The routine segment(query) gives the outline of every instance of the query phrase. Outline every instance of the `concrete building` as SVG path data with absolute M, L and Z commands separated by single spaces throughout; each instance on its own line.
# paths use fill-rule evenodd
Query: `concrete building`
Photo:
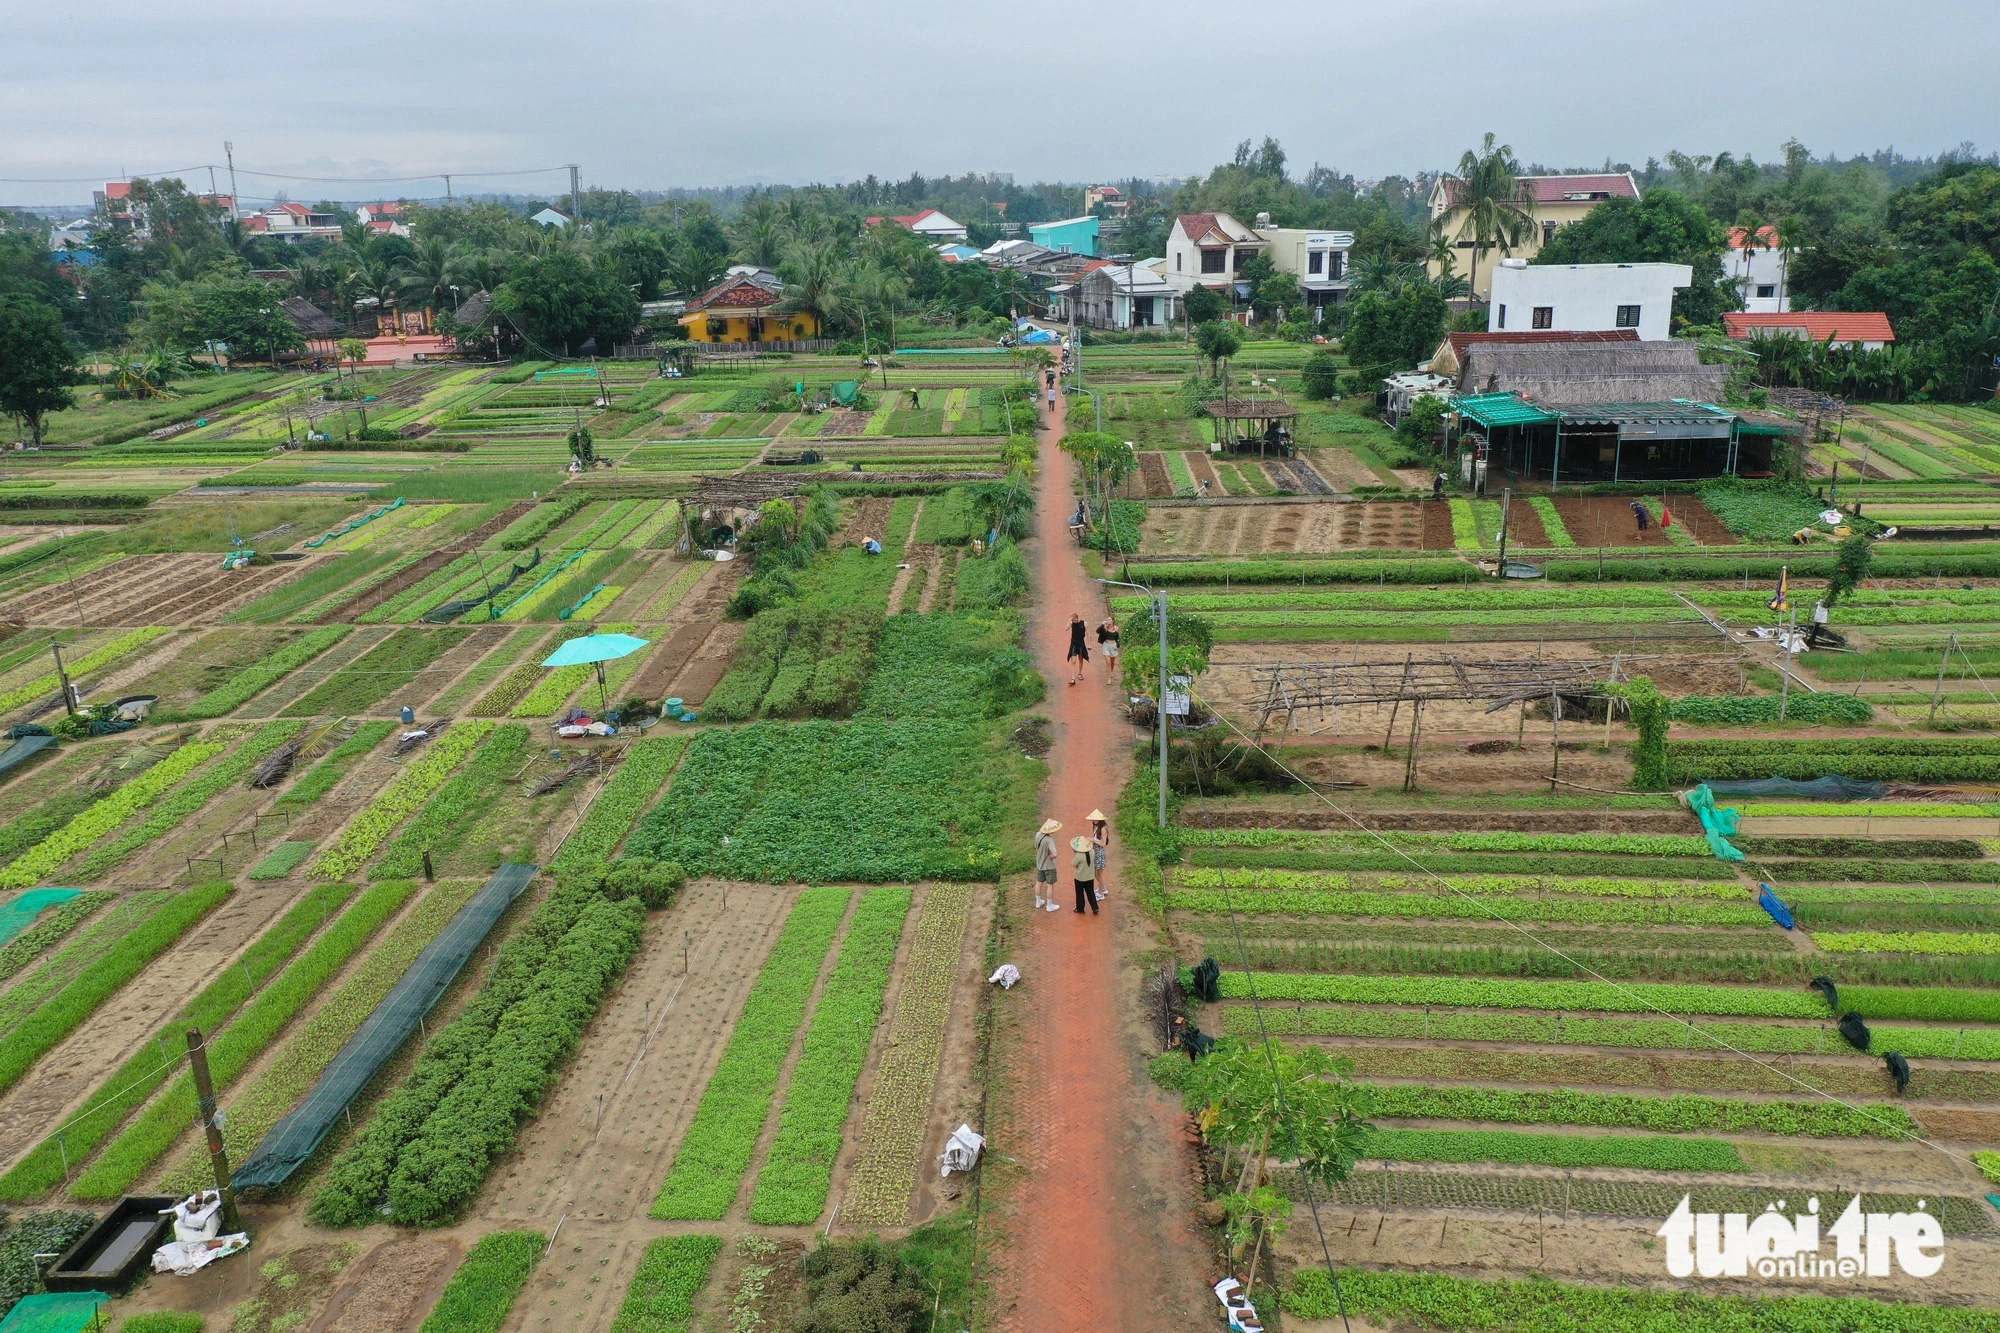
M 1122 331 L 1138 328 L 1163 328 L 1179 317 L 1179 292 L 1158 273 L 1141 265 L 1100 264 L 1085 271 L 1074 284 L 1079 322 L 1093 328 Z
M 1792 251 L 1780 245 L 1775 228 L 1767 226 L 1759 229 L 1756 238 L 1750 237 L 1746 228 L 1732 228 L 1722 258 L 1725 279 L 1736 285 L 1746 311 L 1754 313 L 1781 313 L 1789 310 L 1788 277 Z
M 1100 219 L 1091 215 L 1056 221 L 1029 225 L 1029 236 L 1033 243 L 1055 251 L 1094 257 L 1098 255 Z
M 927 209 L 917 214 L 904 216 L 874 216 L 866 219 L 866 226 L 878 226 L 890 221 L 924 237 L 936 240 L 965 241 L 968 234 L 966 227 L 936 209 Z
M 1348 288 L 1348 252 L 1353 248 L 1354 238 L 1351 232 L 1272 227 L 1260 224 L 1254 231 L 1268 243 L 1268 251 L 1276 268 L 1295 277 L 1316 323 L 1321 319 L 1326 308 L 1340 304 L 1346 299 Z
M 1564 265 L 1532 265 L 1519 258 L 1505 260 L 1492 272 L 1488 331 L 1546 330 L 1561 331 L 1600 331 L 1629 328 L 1637 330 L 1640 341 L 1663 341 L 1669 337 L 1669 320 L 1674 292 L 1691 284 L 1693 269 L 1688 265 L 1661 263 Z
M 1780 313 L 1724 312 L 1724 328 L 1730 338 L 1745 341 L 1760 337 L 1794 337 L 1841 347 L 1857 347 L 1866 351 L 1878 350 L 1897 340 L 1887 313 L 1877 312 L 1790 312 Z
M 1531 224 L 1518 242 L 1503 250 L 1489 247 L 1480 255 L 1477 240 L 1470 228 L 1469 209 L 1458 201 L 1463 182 L 1452 176 L 1442 176 L 1433 187 L 1429 199 L 1431 223 L 1451 240 L 1458 254 L 1452 270 L 1469 279 L 1474 296 L 1486 297 L 1496 267 L 1507 257 L 1532 258 L 1560 228 L 1585 217 L 1601 203 L 1613 198 L 1639 198 L 1640 192 L 1631 172 L 1602 174 L 1517 177 L 1521 207 L 1528 213 Z M 1433 277 L 1440 273 L 1435 261 L 1429 265 Z
M 1267 251 L 1269 246 L 1262 236 L 1225 212 L 1178 215 L 1168 235 L 1163 277 L 1182 294 L 1199 285 L 1223 291 L 1237 283 L 1237 275 L 1253 256 Z
M 240 222 L 250 232 L 293 244 L 312 239 L 339 241 L 343 234 L 335 215 L 315 212 L 306 206 L 295 203 L 280 203 L 268 209 L 241 217 Z

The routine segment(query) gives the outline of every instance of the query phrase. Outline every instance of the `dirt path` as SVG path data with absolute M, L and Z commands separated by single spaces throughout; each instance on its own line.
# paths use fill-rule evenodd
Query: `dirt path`
M 1212 1297 L 1200 1286 L 1212 1256 L 1193 1223 L 1193 1171 L 1178 1107 L 1143 1078 L 1144 1041 L 1136 1016 L 1137 970 L 1121 961 L 1121 953 L 1154 946 L 1156 930 L 1117 889 L 1101 917 L 1029 911 L 1029 888 L 1018 884 L 1003 888 L 1003 951 L 1022 971 L 1025 981 L 996 1000 L 996 1097 L 985 1189 L 990 1236 L 982 1240 L 982 1257 L 990 1255 L 994 1327 L 1009 1330 L 1048 1327 L 1052 1310 L 1060 1327 L 1152 1332 L 1213 1326 Z M 1034 565 L 1041 596 L 1032 617 L 1033 649 L 1050 684 L 1046 710 L 1056 731 L 1043 809 L 1064 822 L 1063 840 L 1086 828 L 1083 816 L 1094 806 L 1113 808 L 1129 738 L 1096 662 L 1080 685 L 1070 686 L 1063 662 L 1070 614 L 1100 615 L 1104 597 L 1082 570 L 1063 524 L 1073 492 L 1068 459 L 1055 447 L 1063 426 L 1059 414 L 1043 434 Z
M 83 1098 L 124 1061 L 261 932 L 277 914 L 291 905 L 291 895 L 276 891 L 238 890 L 183 936 L 182 940 L 99 1008 L 89 1021 L 37 1063 L 27 1077 L 0 1099 L 0 1166 L 9 1166 L 78 1107 Z

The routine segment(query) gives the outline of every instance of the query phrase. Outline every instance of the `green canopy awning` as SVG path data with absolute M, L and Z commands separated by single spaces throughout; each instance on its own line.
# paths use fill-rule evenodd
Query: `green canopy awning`
M 1505 427 L 1537 425 L 1558 422 L 1561 416 L 1524 400 L 1512 392 L 1457 396 L 1452 402 L 1461 415 L 1490 429 Z

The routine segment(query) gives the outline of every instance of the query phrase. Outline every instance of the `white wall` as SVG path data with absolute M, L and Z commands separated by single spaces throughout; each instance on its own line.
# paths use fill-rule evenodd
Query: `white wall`
M 1788 252 L 1763 246 L 1753 251 L 1726 249 L 1723 254 L 1723 266 L 1726 279 L 1739 283 L 1745 310 L 1752 313 L 1784 313 L 1789 311 L 1788 272 Z M 1758 289 L 1764 286 L 1773 287 L 1773 295 L 1760 298 Z
M 1545 328 L 1561 331 L 1607 331 L 1617 328 L 1619 306 L 1639 306 L 1638 336 L 1643 342 L 1669 338 L 1671 305 L 1675 290 L 1691 284 L 1691 266 L 1672 264 L 1519 265 L 1508 261 L 1492 271 L 1488 331 L 1527 332 L 1535 328 L 1535 308 L 1548 307 L 1551 317 Z

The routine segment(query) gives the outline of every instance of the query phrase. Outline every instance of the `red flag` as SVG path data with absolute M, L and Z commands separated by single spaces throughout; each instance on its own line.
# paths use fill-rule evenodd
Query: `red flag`
M 1672 519 L 1671 514 L 1663 502 L 1661 514 L 1660 525 L 1662 529 L 1670 528 L 1672 524 Z

